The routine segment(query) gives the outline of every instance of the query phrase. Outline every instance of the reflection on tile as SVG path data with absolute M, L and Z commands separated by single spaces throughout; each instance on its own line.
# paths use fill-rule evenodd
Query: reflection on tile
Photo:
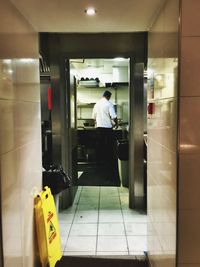
M 200 115 L 200 97 L 192 97 L 188 98 L 181 98 L 180 103 L 180 153 L 185 153 L 190 154 L 195 153 L 200 153 L 200 137 L 198 133 L 200 129 L 199 117 Z
M 2 154 L 12 150 L 15 148 L 15 135 L 14 130 L 15 126 L 14 115 L 14 105 L 13 101 L 6 101 L 0 100 L 0 114 L 1 112 L 0 120 L 0 124 L 3 125 L 4 125 L 4 127 L 0 127 L 0 137 L 1 135 L 0 144 L 0 153 Z

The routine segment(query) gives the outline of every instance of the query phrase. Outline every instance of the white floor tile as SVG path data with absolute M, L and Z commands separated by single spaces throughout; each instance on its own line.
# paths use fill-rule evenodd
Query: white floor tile
M 144 256 L 144 260 L 145 258 L 145 256 L 143 255 L 145 255 L 143 251 L 129 251 L 129 255 L 140 256 Z
M 70 236 L 96 236 L 97 234 L 97 225 L 96 223 L 92 224 L 88 224 L 84 223 L 85 224 L 80 223 L 78 224 L 74 223 L 73 225 L 72 223 L 72 227 L 70 232 Z
M 67 235 L 68 236 L 71 226 L 71 223 L 59 223 L 60 235 L 64 236 Z
M 83 204 L 98 204 L 99 203 L 99 199 L 95 197 L 89 196 L 91 197 L 84 197 L 86 196 L 82 197 L 81 195 L 79 202 L 80 205 L 80 203 Z
M 109 223 L 112 222 L 121 223 L 123 222 L 123 218 L 122 215 L 121 210 L 117 211 L 112 211 L 104 212 L 100 211 L 99 216 L 99 223 L 104 223 L 102 222 L 107 223 L 105 222 Z
M 126 235 L 147 235 L 147 224 L 143 223 L 125 223 Z
M 108 256 L 114 256 L 112 255 L 119 256 L 123 256 L 121 255 L 125 256 L 128 256 L 129 255 L 128 252 L 123 251 L 115 252 L 114 251 L 110 252 L 104 251 L 99 251 L 101 252 L 97 252 L 96 255 L 101 256 L 105 256 L 103 255 Z
M 97 223 L 98 221 L 98 211 L 79 211 L 75 213 L 74 223 Z
M 120 202 L 116 203 L 105 202 L 101 203 L 100 204 L 100 210 L 121 210 Z
M 65 247 L 64 251 L 72 251 L 76 252 L 81 251 L 85 252 L 90 251 L 90 252 L 94 251 L 95 253 L 96 245 L 96 237 L 91 236 L 87 237 L 85 236 L 77 237 L 73 236 L 68 238 L 67 243 Z
M 99 186 L 82 186 L 82 190 L 85 191 L 89 191 L 89 192 L 97 190 L 100 190 L 101 187 Z
M 101 198 L 100 201 L 100 205 L 107 204 L 107 205 L 110 204 L 114 205 L 117 204 L 119 205 L 120 203 L 119 197 L 104 197 L 106 198 Z
M 124 222 L 126 223 L 130 222 L 137 223 L 147 223 L 147 216 L 145 215 L 138 215 L 133 213 L 125 212 L 123 210 L 123 214 Z
M 100 190 L 99 188 L 93 188 L 93 187 L 89 189 L 83 189 L 81 193 L 81 196 L 94 196 L 99 198 L 99 194 Z
M 125 236 L 100 236 L 98 237 L 97 248 L 97 252 L 103 251 L 112 252 L 128 252 L 126 239 Z
M 94 256 L 96 255 L 95 251 L 64 251 L 63 254 L 65 256 Z
M 88 203 L 86 204 L 79 204 L 77 208 L 77 211 L 97 211 L 99 206 L 97 202 L 97 204 L 95 203 L 90 204 Z
M 58 219 L 59 223 L 72 223 L 72 222 L 74 218 L 74 213 L 68 213 L 70 214 L 64 213 L 59 213 L 58 215 Z
M 61 240 L 63 252 L 64 255 L 87 255 L 93 256 L 97 255 L 101 256 L 105 255 L 110 256 L 114 255 L 119 256 L 126 255 L 144 255 L 144 251 L 146 251 L 147 217 L 144 213 L 129 209 L 128 204 L 129 194 L 127 188 L 119 187 L 84 187 L 78 187 L 78 189 L 74 203 L 69 209 L 63 211 L 58 214 L 60 226 Z
M 101 187 L 100 194 L 100 196 L 102 199 L 106 198 L 115 197 L 119 197 L 119 195 L 117 187 Z
M 125 236 L 124 224 L 122 223 L 100 223 L 98 227 L 98 235 L 114 235 L 116 236 L 123 235 Z
M 147 251 L 147 237 L 145 236 L 127 236 L 128 241 L 129 251 L 141 251 L 139 252 Z

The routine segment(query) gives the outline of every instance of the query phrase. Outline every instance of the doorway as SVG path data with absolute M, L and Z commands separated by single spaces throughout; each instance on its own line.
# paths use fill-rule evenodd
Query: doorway
M 68 133 L 65 137 L 66 146 L 64 146 L 68 152 L 67 165 L 73 180 L 72 188 L 76 188 L 74 195 L 74 200 L 69 208 L 59 212 L 59 220 L 61 228 L 61 235 L 63 243 L 63 250 L 66 255 L 132 255 L 132 253 L 141 254 L 145 249 L 145 245 L 146 217 L 145 212 L 138 211 L 130 209 L 130 194 L 128 188 L 108 186 L 79 186 L 77 189 L 77 161 L 74 161 L 74 156 L 77 157 L 77 138 L 75 138 L 77 133 L 77 126 L 78 122 L 74 119 L 77 115 L 77 79 L 71 71 L 65 76 L 70 77 L 67 80 L 67 99 L 66 103 L 68 119 L 66 128 Z M 133 100 L 133 91 L 129 91 L 129 98 Z M 138 74 L 134 82 L 140 82 Z M 141 244 L 139 248 L 131 244 Z M 117 244 L 124 244 L 120 247 L 114 246 Z M 141 102 L 138 108 L 143 109 Z M 85 244 L 81 248 L 81 241 Z M 93 228 L 94 232 L 89 231 Z M 72 68 L 66 68 L 68 71 Z M 140 237 L 136 237 L 139 233 Z M 117 238 L 118 242 L 114 242 Z M 86 243 L 89 247 L 85 247 Z M 140 230 L 135 230 L 139 227 Z M 110 244 L 108 249 L 107 245 Z
M 122 185 L 128 187 L 128 136 L 129 114 L 129 59 L 125 58 L 88 58 L 84 59 L 69 59 L 70 78 L 74 81 L 75 95 L 76 103 L 73 104 L 74 109 L 71 113 L 71 121 L 75 121 L 76 126 L 77 146 L 77 159 L 76 163 L 77 175 L 77 185 L 86 186 L 118 186 Z M 105 91 L 109 91 L 112 95 L 110 100 L 113 104 L 118 120 L 118 128 L 112 131 L 112 136 L 104 150 L 102 148 L 102 143 L 100 143 L 100 135 L 99 130 L 96 126 L 92 114 L 95 103 L 101 99 Z M 111 152 L 111 161 L 107 155 Z M 99 156 L 101 153 L 102 157 Z

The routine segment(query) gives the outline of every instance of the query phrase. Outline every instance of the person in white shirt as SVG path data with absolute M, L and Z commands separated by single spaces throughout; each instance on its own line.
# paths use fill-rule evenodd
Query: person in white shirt
M 109 101 L 111 97 L 111 92 L 109 91 L 105 91 L 102 98 L 96 103 L 93 109 L 93 112 L 92 116 L 93 118 L 96 122 L 96 127 L 99 128 L 113 128 L 113 125 L 116 129 L 118 126 L 118 122 L 116 113 L 114 107 L 114 105 Z M 114 126 L 113 124 L 114 122 Z
M 118 171 L 116 152 L 116 142 L 115 137 L 113 133 L 113 128 L 118 128 L 118 122 L 117 115 L 115 111 L 114 106 L 110 101 L 111 96 L 111 92 L 106 90 L 103 94 L 103 96 L 95 105 L 92 113 L 92 117 L 95 121 L 96 126 L 97 130 L 97 160 L 102 163 L 104 167 L 107 172 L 108 179 L 107 180 L 114 183 L 113 185 L 119 185 L 120 183 Z

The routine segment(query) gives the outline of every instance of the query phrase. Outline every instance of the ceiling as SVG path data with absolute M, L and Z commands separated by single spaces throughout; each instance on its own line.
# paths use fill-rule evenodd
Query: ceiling
M 164 3 L 167 0 L 70 0 L 14 0 L 10 0 L 25 18 L 26 18 L 36 31 L 41 32 L 62 32 L 71 33 L 112 32 L 124 32 L 147 31 L 155 19 Z M 92 5 L 97 11 L 96 15 L 92 17 L 87 16 L 84 11 L 84 10 Z
M 72 72 L 75 76 L 79 78 L 84 77 L 94 78 L 103 75 L 113 74 L 113 68 L 118 68 L 117 72 L 119 73 L 120 69 L 123 68 L 125 72 L 129 73 L 128 72 L 129 64 L 129 59 L 127 58 L 112 58 L 108 59 L 104 58 L 100 58 L 96 59 L 95 58 L 91 59 L 72 59 L 70 60 L 71 66 L 71 70 L 76 70 Z
M 129 65 L 129 59 L 125 58 L 104 58 L 92 59 L 94 58 L 87 59 L 88 58 L 84 59 L 71 59 L 70 62 L 76 69 L 83 69 L 92 67 L 99 68 L 103 68 L 105 65 L 111 67 L 109 68 L 118 67 L 128 67 Z

